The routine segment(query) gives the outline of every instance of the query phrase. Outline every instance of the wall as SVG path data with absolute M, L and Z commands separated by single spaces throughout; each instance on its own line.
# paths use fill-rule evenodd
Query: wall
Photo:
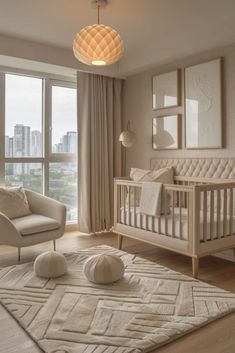
M 235 157 L 235 44 L 227 47 L 208 52 L 202 53 L 196 56 L 182 59 L 162 67 L 156 67 L 147 71 L 128 77 L 125 83 L 124 94 L 124 127 L 129 119 L 131 123 L 131 129 L 136 132 L 138 140 L 136 145 L 126 150 L 126 173 L 129 173 L 130 167 L 149 168 L 151 158 L 160 157 Z M 158 115 L 177 113 L 182 115 L 182 128 L 181 135 L 184 136 L 184 110 L 182 104 L 180 107 L 155 111 L 152 110 L 152 75 L 158 74 L 200 63 L 220 57 L 221 55 L 224 59 L 223 80 L 224 106 L 224 113 L 222 119 L 224 138 L 224 149 L 196 150 L 186 150 L 184 147 L 184 142 L 182 137 L 182 148 L 179 150 L 154 151 L 152 148 L 152 118 Z M 184 97 L 182 88 L 182 103 Z M 183 81 L 183 69 L 182 71 L 182 83 Z
M 120 76 L 119 71 L 119 67 L 117 63 L 113 65 L 105 67 L 99 67 L 89 66 L 81 63 L 74 57 L 71 42 L 71 48 L 67 49 L 58 47 L 54 47 L 49 45 L 20 38 L 0 34 L 0 65 L 9 66 L 4 58 L 5 57 L 25 59 L 30 61 L 55 65 L 66 68 L 70 68 L 74 70 L 74 74 L 76 77 L 76 71 L 78 70 L 100 74 L 102 75 L 118 77 Z M 31 69 L 29 66 L 29 70 Z

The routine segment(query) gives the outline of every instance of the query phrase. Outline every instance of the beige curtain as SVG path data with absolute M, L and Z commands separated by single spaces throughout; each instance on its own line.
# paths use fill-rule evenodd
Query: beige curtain
M 121 129 L 122 80 L 82 72 L 78 72 L 78 130 L 79 134 L 78 141 L 78 186 L 79 210 L 78 215 L 79 231 L 87 233 L 94 233 L 106 230 L 110 230 L 113 224 L 113 177 L 121 175 L 121 146 L 118 140 Z

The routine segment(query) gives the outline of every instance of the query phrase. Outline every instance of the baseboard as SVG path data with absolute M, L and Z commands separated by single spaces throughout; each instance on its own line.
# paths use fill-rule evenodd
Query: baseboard
M 233 250 L 228 250 L 218 253 L 214 254 L 214 256 L 227 260 L 233 262 L 235 262 L 235 259 Z
M 78 224 L 77 223 L 73 223 L 71 224 L 66 224 L 65 228 L 65 232 L 70 232 L 79 230 L 78 229 Z

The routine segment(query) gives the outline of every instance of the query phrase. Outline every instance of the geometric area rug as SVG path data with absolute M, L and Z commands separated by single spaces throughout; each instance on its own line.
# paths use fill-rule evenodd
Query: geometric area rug
M 33 271 L 33 263 L 22 264 L 0 269 L 0 302 L 45 353 L 135 353 L 148 352 L 172 341 L 194 330 L 235 310 L 235 294 L 226 291 L 181 274 L 137 256 L 106 246 L 99 246 L 76 252 L 65 254 L 68 262 L 68 274 L 56 279 L 45 279 L 37 277 Z M 125 275 L 120 281 L 107 285 L 97 285 L 89 282 L 83 274 L 82 267 L 85 260 L 90 256 L 99 253 L 112 253 L 121 257 L 125 265 Z

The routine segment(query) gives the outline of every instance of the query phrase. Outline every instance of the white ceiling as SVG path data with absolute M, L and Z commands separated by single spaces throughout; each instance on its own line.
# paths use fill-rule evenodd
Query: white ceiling
M 207 50 L 235 43 L 235 0 L 109 0 L 109 4 L 100 12 L 101 22 L 110 25 L 120 32 L 125 44 L 125 53 L 119 64 L 119 74 L 124 75 L 155 65 L 156 66 Z M 73 38 L 82 27 L 96 22 L 96 11 L 91 5 L 90 0 L 0 0 L 0 34 L 8 35 L 64 48 L 71 50 Z

